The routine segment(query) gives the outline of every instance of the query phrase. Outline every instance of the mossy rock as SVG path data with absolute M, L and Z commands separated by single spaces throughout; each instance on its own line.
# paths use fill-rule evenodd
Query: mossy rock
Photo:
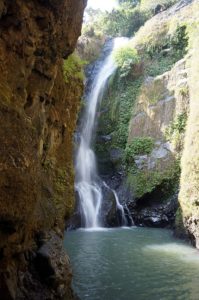
M 127 183 L 132 190 L 135 198 L 137 199 L 141 199 L 145 194 L 149 194 L 153 192 L 159 186 L 165 196 L 166 197 L 175 192 L 177 188 L 179 183 L 180 171 L 179 163 L 177 162 L 173 162 L 167 169 L 163 170 L 159 169 L 155 170 L 149 170 L 145 169 L 143 170 L 139 170 L 134 166 L 128 169 Z

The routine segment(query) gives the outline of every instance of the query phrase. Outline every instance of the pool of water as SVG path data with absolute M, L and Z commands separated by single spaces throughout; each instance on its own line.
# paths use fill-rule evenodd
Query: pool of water
M 80 230 L 66 233 L 65 240 L 65 247 L 70 257 L 74 275 L 73 284 L 73 288 L 81 300 L 183 300 L 199 300 L 199 252 L 185 243 L 174 238 L 171 231 L 161 229 L 139 228 L 128 228 L 96 230 Z

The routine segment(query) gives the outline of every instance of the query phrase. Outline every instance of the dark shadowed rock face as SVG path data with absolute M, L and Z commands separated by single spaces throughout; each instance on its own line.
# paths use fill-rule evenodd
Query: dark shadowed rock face
M 70 288 L 71 276 L 68 259 L 63 252 L 61 240 L 64 227 L 64 219 L 68 217 L 73 207 L 74 196 L 73 187 L 72 144 L 72 137 L 76 122 L 78 108 L 83 86 L 80 79 L 69 78 L 66 84 L 64 80 L 62 67 L 63 61 L 73 51 L 81 29 L 83 11 L 87 0 L 0 0 L 0 156 L 0 296 L 2 300 L 13 299 L 60 299 L 65 298 L 72 299 L 72 293 Z M 41 270 L 38 266 L 38 260 L 40 266 L 45 266 Z M 42 241 L 38 236 L 45 237 Z
M 177 198 L 178 194 L 175 194 L 164 201 L 163 202 L 161 195 L 157 197 L 157 195 L 150 195 L 149 198 L 139 200 L 135 205 L 132 210 L 133 219 L 136 225 L 153 227 L 162 228 L 166 227 L 173 228 L 174 226 L 176 213 L 178 206 Z

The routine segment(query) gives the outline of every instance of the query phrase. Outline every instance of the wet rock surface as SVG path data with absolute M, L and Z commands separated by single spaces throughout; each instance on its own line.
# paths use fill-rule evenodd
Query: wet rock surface
M 101 180 L 100 184 L 102 191 L 103 200 L 102 203 L 100 210 L 100 224 L 103 224 L 104 227 L 118 227 L 122 225 L 122 215 L 120 209 L 118 209 L 117 204 L 116 197 L 112 189 L 105 184 Z M 81 206 L 79 203 L 79 197 L 77 193 L 76 196 L 76 203 L 74 212 L 71 218 L 66 222 L 66 226 L 67 230 L 74 230 L 82 227 L 83 229 L 85 226 L 85 224 L 83 216 L 83 212 L 81 212 Z
M 29 266 L 23 275 L 22 273 L 20 279 L 20 283 L 23 287 L 22 291 L 18 291 L 17 298 L 22 300 L 29 299 L 31 300 L 36 299 L 73 299 L 74 295 L 72 289 L 69 288 L 72 275 L 72 271 L 70 267 L 69 259 L 64 250 L 62 245 L 63 241 L 63 237 L 61 233 L 58 228 L 59 234 L 55 232 L 44 233 L 40 233 L 40 237 L 37 237 L 38 246 L 38 250 L 26 254 L 25 257 L 29 263 Z
M 147 201 L 145 201 L 141 199 L 138 201 L 141 203 L 134 205 L 136 206 L 132 209 L 133 219 L 136 225 L 141 226 L 145 226 L 162 228 L 167 227 L 173 228 L 175 221 L 176 212 L 178 207 L 177 195 L 174 195 L 165 201 L 161 201 L 161 197 L 160 199 L 155 201 L 155 197 L 151 202 L 147 199 L 149 203 L 147 205 Z
M 102 223 L 107 227 L 117 227 L 121 226 L 122 222 L 121 215 L 120 211 L 118 210 L 115 196 L 112 190 L 106 186 L 102 186 L 103 200 L 101 209 Z

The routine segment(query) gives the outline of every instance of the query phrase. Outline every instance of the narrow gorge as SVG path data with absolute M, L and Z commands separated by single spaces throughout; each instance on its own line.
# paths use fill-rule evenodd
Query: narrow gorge
M 199 194 L 198 159 L 199 155 L 198 132 L 199 63 L 198 59 L 199 35 L 199 0 L 193 0 L 19 0 L 0 0 L 0 225 L 0 300 L 7 300 L 133 300 L 171 300 L 175 299 L 198 300 L 199 260 L 199 212 L 198 208 Z

